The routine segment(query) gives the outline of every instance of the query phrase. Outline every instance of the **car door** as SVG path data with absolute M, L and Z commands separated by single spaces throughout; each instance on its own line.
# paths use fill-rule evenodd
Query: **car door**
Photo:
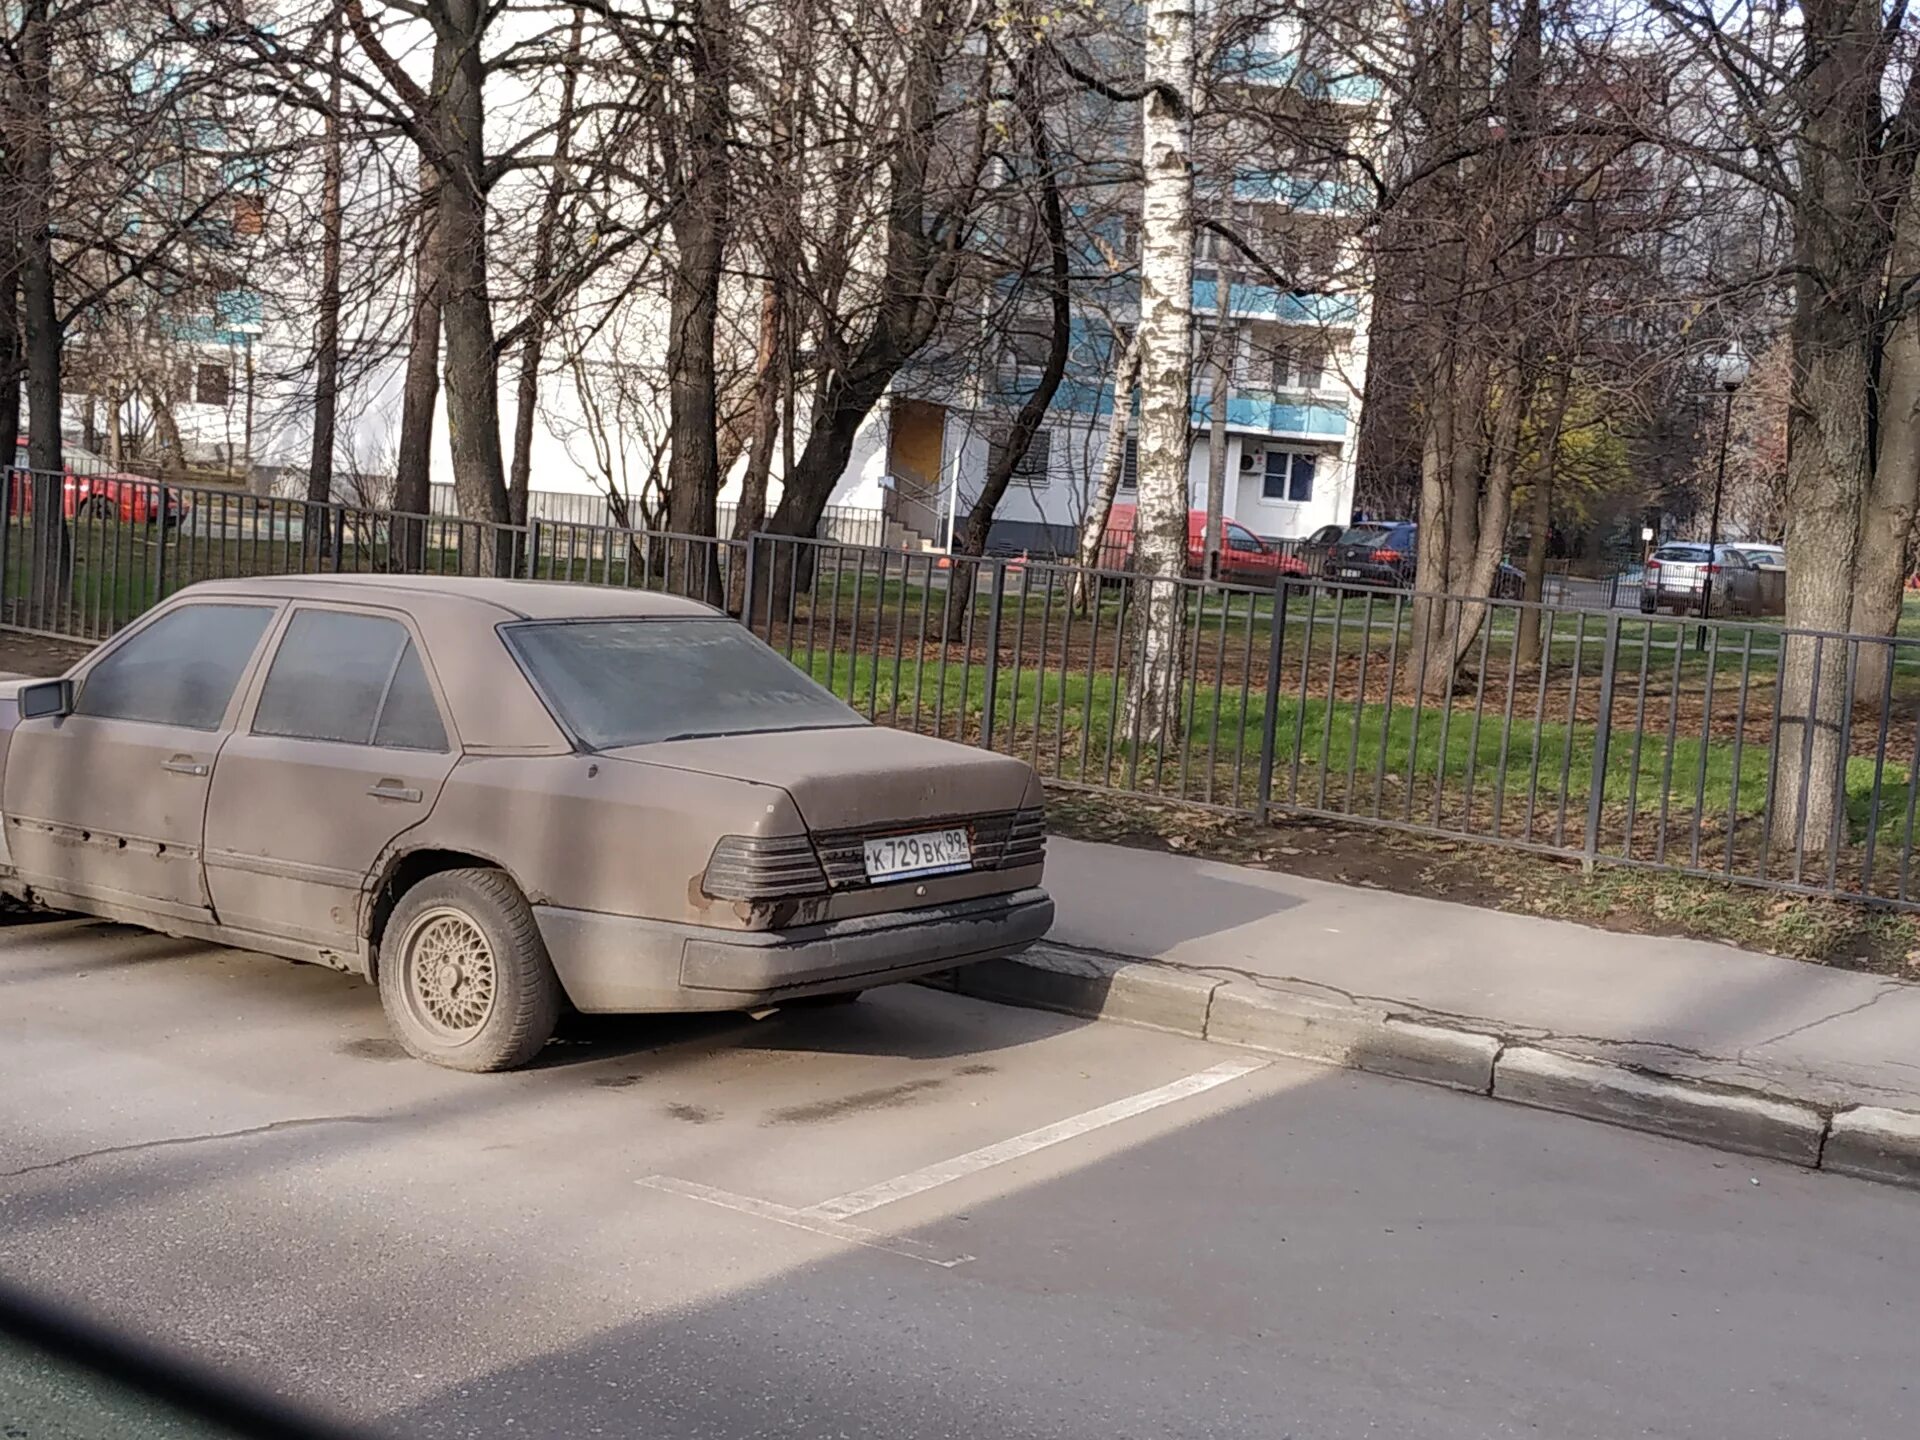
M 36 889 L 177 918 L 206 919 L 210 909 L 200 850 L 211 775 L 239 694 L 280 604 L 212 601 L 177 604 L 163 611 L 95 657 L 77 675 L 73 713 L 18 722 L 9 747 L 0 804 L 16 869 Z
M 1227 521 L 1223 525 L 1226 554 L 1222 568 L 1229 578 L 1245 580 L 1264 580 L 1272 577 L 1278 570 L 1276 557 L 1257 536 L 1237 522 Z
M 404 616 L 374 609 L 301 605 L 292 609 L 254 696 L 216 766 L 206 826 L 207 877 L 214 912 L 222 925 L 349 952 L 356 936 L 359 902 L 368 872 L 395 838 L 427 816 L 459 754 L 417 636 Z

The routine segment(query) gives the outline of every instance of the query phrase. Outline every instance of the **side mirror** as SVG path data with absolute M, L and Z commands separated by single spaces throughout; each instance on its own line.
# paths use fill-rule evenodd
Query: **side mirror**
M 65 678 L 32 683 L 24 686 L 16 693 L 20 719 L 59 718 L 72 713 L 74 704 L 74 686 L 72 680 Z

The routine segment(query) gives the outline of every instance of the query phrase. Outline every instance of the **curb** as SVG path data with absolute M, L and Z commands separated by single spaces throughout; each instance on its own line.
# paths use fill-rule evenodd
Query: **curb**
M 1794 1096 L 1672 1074 L 1549 1048 L 1535 1037 L 1469 1028 L 1440 1017 L 1335 998 L 1303 986 L 1258 984 L 1151 961 L 1122 959 L 1041 942 L 1018 958 L 985 961 L 932 978 L 934 984 L 973 998 L 1140 1026 L 1267 1053 L 1449 1088 L 1726 1150 L 1920 1190 L 1920 1113 L 1870 1106 L 1835 1107 Z

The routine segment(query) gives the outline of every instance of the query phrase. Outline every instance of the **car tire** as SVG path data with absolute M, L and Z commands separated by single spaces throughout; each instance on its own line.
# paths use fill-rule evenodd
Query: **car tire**
M 377 978 L 382 1004 L 395 1036 L 412 1056 L 445 1067 L 474 1073 L 514 1069 L 530 1061 L 552 1036 L 562 1008 L 561 989 L 529 904 L 510 878 L 498 869 L 471 868 L 440 872 L 426 878 L 402 895 L 383 932 Z
M 76 518 L 88 520 L 106 520 L 112 518 L 113 504 L 103 496 L 92 496 L 81 502 L 76 511 Z

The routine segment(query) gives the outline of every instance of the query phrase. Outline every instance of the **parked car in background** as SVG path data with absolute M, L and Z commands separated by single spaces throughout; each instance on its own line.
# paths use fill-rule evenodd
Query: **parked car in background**
M 20 900 L 359 973 L 375 982 L 394 1033 L 416 1057 L 479 1072 L 525 1064 L 549 1039 L 564 1001 L 585 1012 L 727 1011 L 825 1000 L 1028 947 L 1049 929 L 1054 905 L 1040 886 L 1046 841 L 1041 784 L 1025 761 L 871 724 L 731 619 L 699 603 L 652 592 L 460 577 L 347 575 L 211 581 L 189 586 L 55 680 L 0 683 L 0 892 Z
M 1332 546 L 1326 557 L 1324 575 L 1329 579 L 1392 588 L 1408 588 L 1412 586 L 1417 560 L 1417 524 L 1405 521 L 1366 522 L 1348 528 Z
M 1340 583 L 1410 590 L 1414 585 L 1418 562 L 1418 524 L 1410 521 L 1378 521 L 1355 525 L 1344 532 L 1328 553 L 1322 573 L 1328 580 Z M 1496 598 L 1519 599 L 1524 591 L 1524 574 L 1515 567 L 1500 561 L 1496 567 L 1491 590 Z
M 1334 547 L 1350 527 L 1338 524 L 1330 524 L 1318 528 L 1294 547 L 1293 554 L 1300 563 L 1304 574 L 1314 577 L 1324 576 Z
M 1669 542 L 1658 547 L 1645 565 L 1639 606 L 1643 613 L 1700 614 L 1709 602 L 1714 615 L 1750 615 L 1764 613 L 1759 570 L 1746 552 L 1747 547 L 1722 544 L 1714 548 L 1703 542 Z M 1712 577 L 1710 603 L 1707 580 Z
M 155 524 L 164 514 L 167 524 L 178 524 L 189 507 L 181 491 L 138 474 L 113 470 L 105 458 L 76 445 L 62 445 L 65 474 L 62 482 L 63 512 L 66 518 L 113 520 L 137 524 Z M 10 509 L 15 516 L 30 515 L 33 504 L 33 477 L 27 469 L 29 441 L 24 436 L 17 439 L 15 465 L 10 484 Z
M 1281 577 L 1306 577 L 1312 572 L 1282 541 L 1263 540 L 1238 522 L 1227 518 L 1223 521 L 1219 579 L 1235 584 L 1271 584 Z M 1103 543 L 1100 569 L 1130 568 L 1136 539 L 1137 507 L 1131 503 L 1113 505 Z M 1204 574 L 1206 511 L 1196 510 L 1188 514 L 1188 548 L 1186 572 L 1190 578 Z

